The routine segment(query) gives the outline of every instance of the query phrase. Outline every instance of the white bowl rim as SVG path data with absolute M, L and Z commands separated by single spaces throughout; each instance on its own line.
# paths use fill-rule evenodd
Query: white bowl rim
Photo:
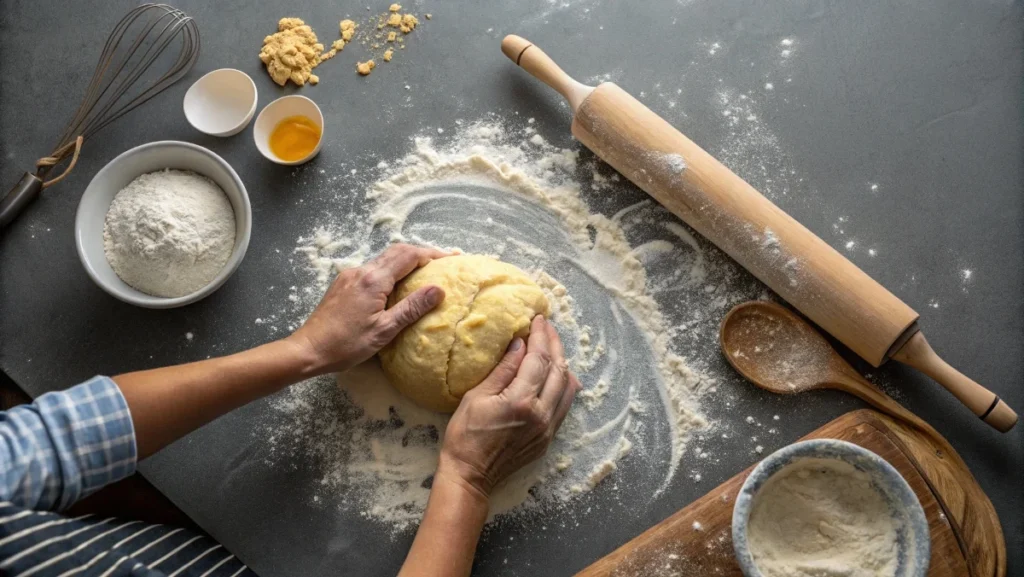
M 204 134 L 221 137 L 235 135 L 247 126 L 252 120 L 258 104 L 259 97 L 258 90 L 252 77 L 243 71 L 235 68 L 219 68 L 208 72 L 191 84 L 182 100 L 182 109 L 188 123 L 195 129 Z M 186 105 L 189 94 L 208 77 L 213 74 L 226 71 L 231 72 L 238 73 L 247 80 L 252 89 L 253 98 L 249 109 L 239 123 L 226 130 L 217 132 L 212 132 L 198 126 L 193 120 L 189 114 L 189 109 Z
M 94 175 L 81 198 L 76 212 L 75 227 L 75 244 L 80 260 L 88 275 L 96 285 L 112 296 L 124 302 L 147 308 L 164 309 L 179 307 L 196 302 L 208 296 L 225 283 L 238 267 L 246 254 L 251 237 L 252 215 L 250 200 L 244 184 L 232 166 L 220 156 L 205 147 L 184 141 L 162 140 L 147 143 L 128 149 L 111 160 Z M 231 256 L 219 273 L 208 284 L 194 292 L 184 296 L 171 298 L 149 295 L 129 286 L 135 293 L 130 293 L 114 289 L 106 284 L 95 270 L 86 254 L 81 233 L 81 223 L 84 219 L 83 208 L 89 188 L 96 179 L 103 175 L 117 163 L 125 158 L 149 149 L 165 147 L 183 147 L 207 155 L 224 168 L 241 193 L 244 216 L 248 225 L 244 227 L 241 239 L 237 238 Z
M 260 146 L 255 128 L 253 131 L 253 139 L 257 149 L 263 157 L 277 164 L 285 166 L 295 166 L 303 164 L 309 161 L 320 152 L 320 148 L 323 142 L 325 129 L 325 120 L 322 111 L 315 101 L 304 95 L 298 94 L 289 94 L 277 98 L 264 106 L 254 120 L 254 126 L 259 123 L 261 117 L 270 109 L 282 101 L 290 99 L 302 99 L 308 101 L 317 112 L 321 133 L 316 147 L 307 156 L 295 161 L 286 161 L 276 157 L 266 154 Z

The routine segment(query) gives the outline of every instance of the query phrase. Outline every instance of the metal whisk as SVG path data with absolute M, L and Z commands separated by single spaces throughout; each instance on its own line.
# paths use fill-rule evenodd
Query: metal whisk
M 82 102 L 51 154 L 37 160 L 35 173 L 26 172 L 19 182 L 0 203 L 0 231 L 45 189 L 62 180 L 72 169 L 77 161 L 84 141 L 111 123 L 163 91 L 187 73 L 197 60 L 200 47 L 199 30 L 193 19 L 180 10 L 164 4 L 143 4 L 128 12 L 116 25 L 108 38 Z M 47 178 L 54 168 L 70 157 L 63 173 L 51 178 Z M 172 50 L 179 46 L 176 57 Z

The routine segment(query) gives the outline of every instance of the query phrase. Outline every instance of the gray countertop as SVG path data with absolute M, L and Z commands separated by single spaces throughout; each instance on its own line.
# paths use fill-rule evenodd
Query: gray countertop
M 410 2 L 406 9 L 434 16 L 408 38 L 410 48 L 366 80 L 352 72 L 361 47 L 354 46 L 320 69 L 321 85 L 300 89 L 321 104 L 329 127 L 323 152 L 313 166 L 329 169 L 341 159 L 395 158 L 407 148 L 411 133 L 489 114 L 533 116 L 545 138 L 569 147 L 568 114 L 556 95 L 514 68 L 497 49 L 502 35 L 516 32 L 539 44 L 575 77 L 589 81 L 605 75 L 640 98 L 920 312 L 928 339 L 947 360 L 1024 411 L 1024 129 L 1022 5 L 1018 2 L 953 0 L 852 2 L 820 0 L 763 3 L 752 0 L 686 0 L 623 4 L 604 0 L 533 0 L 516 4 L 489 0 L 478 2 Z M 269 280 L 291 274 L 277 250 L 291 250 L 303 228 L 329 201 L 292 202 L 293 172 L 264 162 L 252 143 L 251 128 L 231 139 L 208 138 L 189 128 L 180 109 L 188 85 L 208 70 L 234 66 L 252 75 L 260 92 L 260 106 L 293 89 L 273 86 L 256 57 L 262 39 L 282 16 L 301 16 L 329 40 L 342 16 L 366 17 L 366 4 L 180 2 L 199 23 L 203 52 L 189 77 L 89 141 L 74 172 L 29 209 L 0 239 L 0 367 L 32 395 L 66 387 L 97 373 L 113 374 L 236 351 L 269 339 L 251 325 Z M 216 294 L 193 306 L 167 311 L 136 309 L 105 294 L 88 279 L 74 250 L 73 225 L 79 196 L 97 169 L 131 146 L 162 139 L 188 140 L 210 148 L 232 163 L 249 189 L 255 230 L 242 268 Z M 318 511 L 289 497 L 303 490 L 302 466 L 240 469 L 232 465 L 255 449 L 251 431 L 267 408 L 257 403 L 219 419 L 141 465 L 143 473 L 196 521 L 262 575 L 389 574 L 398 568 L 412 534 L 386 535 L 363 520 Z M 82 94 L 107 32 L 132 2 L 6 1 L 0 7 L 0 182 L 10 186 L 53 144 Z M 604 486 L 582 500 L 571 522 L 542 519 L 499 525 L 485 533 L 478 555 L 478 574 L 561 575 L 581 569 L 755 461 L 756 454 L 734 447 L 721 449 L 719 462 L 705 468 L 699 485 L 681 477 L 655 501 L 625 499 Z M 1024 575 L 1024 426 L 1002 436 L 986 427 L 934 383 L 898 365 L 871 372 L 954 444 L 996 506 L 1007 538 L 1008 575 Z M 843 395 L 827 393 L 778 400 L 735 381 L 736 415 L 784 415 L 773 450 L 859 405 Z M 746 93 L 756 104 L 760 132 L 738 141 L 718 100 Z M 643 197 L 631 186 L 620 192 L 624 201 Z M 793 39 L 788 57 L 782 54 L 784 38 Z

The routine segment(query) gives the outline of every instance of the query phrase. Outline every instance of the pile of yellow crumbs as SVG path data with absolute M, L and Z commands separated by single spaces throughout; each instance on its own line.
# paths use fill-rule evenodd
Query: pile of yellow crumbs
M 321 62 L 334 57 L 340 51 L 344 49 L 345 45 L 353 39 L 358 26 L 351 18 L 340 21 L 339 27 L 341 38 L 332 42 L 332 48 L 321 56 Z
M 277 33 L 265 37 L 259 57 L 266 66 L 268 73 L 277 84 L 283 86 L 290 80 L 300 87 L 307 82 L 316 85 L 320 78 L 312 71 L 321 63 L 332 58 L 354 40 L 359 26 L 353 19 L 342 19 L 339 24 L 340 38 L 332 42 L 330 50 L 325 51 L 312 28 L 299 18 L 287 17 L 279 20 Z M 368 24 L 377 26 L 370 38 L 363 38 L 361 43 L 373 50 L 386 47 L 381 57 L 384 62 L 391 62 L 395 54 L 395 45 L 401 50 L 405 48 L 403 36 L 412 32 L 420 22 L 414 14 L 401 12 L 402 8 L 399 4 L 392 4 L 387 12 L 375 17 Z M 364 62 L 357 62 L 356 71 L 362 75 L 369 75 L 376 66 L 376 61 L 372 58 Z M 432 19 L 431 14 L 424 14 L 426 19 Z
M 380 57 L 386 62 L 391 62 L 397 49 L 402 50 L 406 48 L 403 36 L 409 34 L 419 25 L 420 21 L 414 14 L 401 12 L 402 8 L 400 4 L 390 4 L 388 11 L 375 17 L 376 23 L 376 31 L 368 38 L 364 37 L 361 42 L 372 50 L 378 50 L 383 47 L 384 51 Z M 357 64 L 357 72 L 363 75 L 369 75 L 376 66 L 376 62 L 372 59 Z M 433 16 L 425 14 L 425 18 L 429 20 Z
M 265 37 L 259 57 L 266 66 L 268 73 L 277 84 L 284 86 L 289 79 L 298 86 L 304 85 L 307 81 L 311 84 L 317 84 L 320 78 L 311 71 L 322 61 L 321 53 L 324 48 L 311 28 L 298 18 L 281 18 L 278 25 L 278 32 Z

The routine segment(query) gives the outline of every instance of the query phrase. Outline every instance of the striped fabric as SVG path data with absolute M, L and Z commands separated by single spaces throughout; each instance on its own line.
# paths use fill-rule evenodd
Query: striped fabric
M 90 576 L 181 577 L 203 577 L 254 576 L 239 560 L 208 537 L 195 534 L 185 529 L 110 518 L 102 519 L 89 516 L 72 519 L 54 513 L 30 511 L 6 502 L 0 504 L 0 574 L 13 577 L 86 575 Z
M 133 424 L 125 400 L 115 383 L 107 377 L 96 377 L 69 390 L 40 396 L 34 403 L 0 413 L 0 575 L 16 577 L 99 576 L 235 577 L 255 575 L 212 539 L 180 528 L 88 516 L 71 519 L 47 510 L 62 510 L 88 494 L 134 473 L 137 458 Z

